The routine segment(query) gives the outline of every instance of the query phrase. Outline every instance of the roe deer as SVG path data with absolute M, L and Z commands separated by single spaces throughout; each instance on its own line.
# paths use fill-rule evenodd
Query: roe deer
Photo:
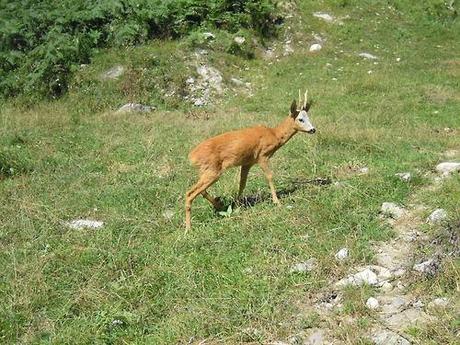
M 241 166 L 241 173 L 238 197 L 240 197 L 245 187 L 249 170 L 255 164 L 259 164 L 263 171 L 270 187 L 272 197 L 274 204 L 280 204 L 272 179 L 273 174 L 269 166 L 269 158 L 295 134 L 300 131 L 312 134 L 316 131 L 309 119 L 308 112 L 312 103 L 307 101 L 307 92 L 305 92 L 303 107 L 298 111 L 295 99 L 291 104 L 289 116 L 275 128 L 259 126 L 227 132 L 203 141 L 190 152 L 189 157 L 191 163 L 199 169 L 199 181 L 186 193 L 185 200 L 186 230 L 191 229 L 191 205 L 194 199 L 200 194 L 212 204 L 215 208 L 219 208 L 219 201 L 206 192 L 207 188 L 217 181 L 223 172 L 230 167 Z M 301 103 L 299 90 L 299 104 Z

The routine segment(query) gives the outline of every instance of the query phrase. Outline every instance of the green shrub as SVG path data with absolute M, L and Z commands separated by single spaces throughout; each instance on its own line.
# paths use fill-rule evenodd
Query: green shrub
M 102 0 L 97 2 L 85 0 L 25 0 L 20 2 L 11 0 L 0 2 L 0 84 L 0 96 L 11 97 L 23 94 L 37 94 L 41 96 L 58 97 L 66 92 L 72 73 L 79 64 L 89 63 L 96 49 L 101 48 L 140 44 L 152 38 L 177 38 L 200 27 L 208 27 L 225 30 L 234 33 L 242 28 L 256 32 L 263 36 L 271 36 L 275 31 L 274 5 L 272 0 L 241 0 L 235 1 L 221 0 Z

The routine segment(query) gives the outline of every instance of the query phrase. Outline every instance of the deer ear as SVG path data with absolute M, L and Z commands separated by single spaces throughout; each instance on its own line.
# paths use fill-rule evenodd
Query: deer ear
M 290 109 L 290 113 L 292 117 L 296 117 L 297 115 L 297 109 L 296 100 L 294 99 L 291 105 Z
M 310 108 L 313 103 L 312 101 L 308 101 L 308 102 L 304 108 L 303 109 L 307 112 L 308 112 Z

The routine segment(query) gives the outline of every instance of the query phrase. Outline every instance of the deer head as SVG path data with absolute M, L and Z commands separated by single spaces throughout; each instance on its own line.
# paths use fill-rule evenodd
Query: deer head
M 311 106 L 313 102 L 308 102 L 307 98 L 308 94 L 308 90 L 305 91 L 304 97 L 304 101 L 302 106 L 299 111 L 297 108 L 296 100 L 293 100 L 290 111 L 290 116 L 294 119 L 295 125 L 296 130 L 303 132 L 308 132 L 306 133 L 312 134 L 316 132 L 316 130 L 309 118 L 309 114 L 308 113 Z M 301 104 L 300 89 L 299 91 L 299 104 Z

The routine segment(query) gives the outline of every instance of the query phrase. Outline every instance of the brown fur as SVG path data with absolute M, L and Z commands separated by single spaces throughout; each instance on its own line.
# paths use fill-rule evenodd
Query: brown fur
M 241 176 L 238 196 L 240 197 L 245 187 L 248 173 L 253 164 L 258 164 L 262 168 L 270 186 L 273 203 L 280 204 L 272 181 L 272 174 L 268 162 L 270 157 L 300 129 L 295 122 L 296 105 L 293 101 L 290 115 L 284 121 L 274 128 L 259 126 L 227 132 L 204 141 L 194 148 L 189 154 L 189 158 L 193 165 L 199 169 L 199 180 L 186 194 L 185 206 L 186 210 L 186 230 L 191 228 L 191 203 L 201 193 L 215 208 L 219 206 L 218 201 L 207 193 L 206 189 L 216 182 L 223 172 L 231 167 L 241 166 Z

